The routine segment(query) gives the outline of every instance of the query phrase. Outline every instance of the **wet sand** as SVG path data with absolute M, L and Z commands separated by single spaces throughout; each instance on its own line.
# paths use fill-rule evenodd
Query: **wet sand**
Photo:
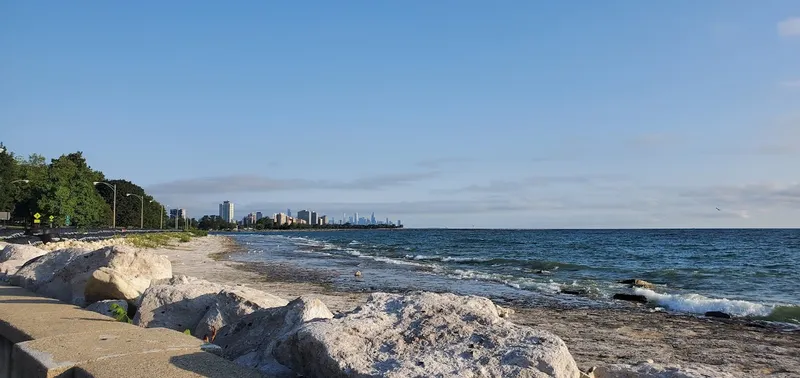
M 541 307 L 533 308 L 519 308 L 512 305 L 517 312 L 509 318 L 513 322 L 551 331 L 564 339 L 580 368 L 584 371 L 593 366 L 615 363 L 635 364 L 647 360 L 652 360 L 657 363 L 682 366 L 703 364 L 740 377 L 800 377 L 800 331 L 789 332 L 766 324 L 724 319 L 703 319 L 690 316 L 647 311 L 632 304 L 629 309 L 599 309 L 595 308 L 573 309 Z M 321 299 L 334 313 L 352 310 L 365 300 L 369 293 L 336 292 L 330 284 L 332 277 L 325 273 L 284 264 L 250 263 L 246 264 L 226 260 L 227 254 L 238 251 L 240 247 L 231 239 L 223 236 L 210 236 L 172 247 L 154 251 L 169 257 L 172 262 L 174 274 L 192 276 L 223 284 L 244 285 L 271 293 L 290 300 L 302 295 L 314 295 Z M 353 279 L 369 280 L 368 276 Z

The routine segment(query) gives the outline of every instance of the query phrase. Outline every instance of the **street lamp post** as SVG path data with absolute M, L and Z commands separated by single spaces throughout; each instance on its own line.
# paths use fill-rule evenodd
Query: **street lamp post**
M 160 215 L 160 229 L 163 229 L 163 217 L 165 210 L 166 206 L 162 204 L 162 211 Z M 153 200 L 148 201 L 151 203 L 152 203 L 155 201 Z
M 144 204 L 144 200 L 143 196 L 141 196 L 134 194 L 128 193 L 127 192 L 126 197 L 133 196 L 139 198 L 141 202 L 141 212 L 140 229 L 143 229 L 143 216 Z
M 94 185 L 103 184 L 109 187 L 113 190 L 113 209 L 112 228 L 116 230 L 116 205 L 117 199 L 116 201 L 117 193 L 116 184 L 111 184 L 104 182 L 93 182 Z

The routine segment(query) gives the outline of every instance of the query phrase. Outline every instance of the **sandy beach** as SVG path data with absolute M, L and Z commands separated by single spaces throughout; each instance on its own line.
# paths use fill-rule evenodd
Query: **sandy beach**
M 719 371 L 742 377 L 764 376 L 775 377 L 800 377 L 800 332 L 787 332 L 764 324 L 724 319 L 703 319 L 690 316 L 661 313 L 652 313 L 632 307 L 628 310 L 599 309 L 519 308 L 512 305 L 516 312 L 509 318 L 514 322 L 551 331 L 563 339 L 580 367 L 584 371 L 593 366 L 614 363 L 634 364 L 646 360 L 672 365 L 708 365 Z M 230 238 L 221 236 L 208 236 L 175 246 L 153 251 L 168 257 L 172 263 L 174 274 L 192 276 L 223 284 L 242 285 L 261 290 L 290 300 L 302 295 L 316 295 L 335 313 L 352 310 L 365 300 L 368 293 L 339 292 L 332 289 L 324 273 L 281 264 L 245 264 L 227 260 L 226 256 L 239 250 L 239 246 Z M 370 277 L 352 278 L 366 280 Z

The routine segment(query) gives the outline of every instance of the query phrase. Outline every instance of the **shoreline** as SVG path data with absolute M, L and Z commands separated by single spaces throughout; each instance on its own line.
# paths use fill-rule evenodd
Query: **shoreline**
M 790 377 L 800 375 L 800 333 L 740 319 L 716 319 L 695 317 L 691 315 L 649 311 L 635 308 L 587 308 L 521 307 L 506 303 L 499 303 L 516 311 L 508 320 L 521 325 L 533 326 L 553 332 L 564 340 L 581 369 L 585 371 L 592 366 L 620 363 L 635 364 L 647 360 L 670 365 L 709 365 L 720 371 L 743 377 L 757 376 Z M 288 264 L 246 263 L 229 260 L 230 255 L 244 249 L 229 236 L 214 235 L 195 239 L 188 243 L 153 251 L 167 256 L 172 262 L 174 274 L 192 276 L 223 284 L 244 285 L 291 300 L 301 295 L 314 295 L 324 302 L 333 313 L 343 313 L 358 307 L 370 293 L 337 291 L 333 286 L 329 276 L 312 269 L 305 269 Z

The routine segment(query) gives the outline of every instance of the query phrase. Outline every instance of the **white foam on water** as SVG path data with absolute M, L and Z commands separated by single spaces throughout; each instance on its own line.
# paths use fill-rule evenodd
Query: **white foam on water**
M 658 293 L 650 289 L 636 288 L 633 293 L 645 296 L 648 300 L 668 309 L 674 311 L 685 312 L 697 314 L 703 314 L 710 311 L 720 311 L 738 317 L 746 317 L 753 316 L 760 317 L 769 315 L 773 311 L 774 306 L 767 305 L 741 300 L 735 300 L 711 298 L 698 294 L 666 294 Z

